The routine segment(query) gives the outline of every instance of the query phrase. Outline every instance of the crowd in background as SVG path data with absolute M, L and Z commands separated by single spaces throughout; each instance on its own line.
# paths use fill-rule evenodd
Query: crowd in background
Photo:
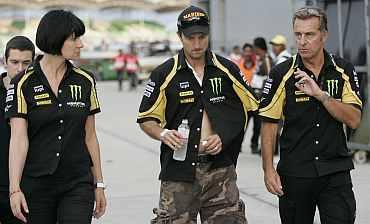
M 232 52 L 227 57 L 237 65 L 238 65 L 244 80 L 250 84 L 259 99 L 262 93 L 265 82 L 272 67 L 286 60 L 292 56 L 287 49 L 287 39 L 282 35 L 278 34 L 272 38 L 269 42 L 272 52 L 269 52 L 266 40 L 262 37 L 256 37 L 253 41 L 253 43 L 244 43 L 242 47 L 236 45 L 232 48 Z M 253 118 L 253 132 L 250 144 L 251 152 L 255 154 L 260 153 L 260 146 L 259 141 L 261 125 L 260 117 L 253 113 L 249 113 L 249 120 Z M 279 150 L 275 150 L 276 154 Z

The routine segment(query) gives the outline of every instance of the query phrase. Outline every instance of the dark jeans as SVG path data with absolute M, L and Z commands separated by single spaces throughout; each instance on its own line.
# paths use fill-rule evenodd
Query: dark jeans
M 282 224 L 312 224 L 317 206 L 319 210 L 320 218 L 322 224 L 353 224 L 355 220 L 356 207 L 356 203 L 352 189 L 351 177 L 349 171 L 346 171 L 315 178 L 301 178 L 297 177 L 281 176 L 284 195 L 279 198 L 279 206 L 280 216 Z
M 9 192 L 7 191 L 1 191 L 0 189 L 0 223 L 3 224 L 23 224 L 23 222 L 18 219 L 15 217 L 14 217 L 10 207 L 9 194 Z
M 23 177 L 21 185 L 27 201 L 29 209 L 29 213 L 27 219 L 27 224 L 90 224 L 92 217 L 95 197 L 94 192 L 93 177 L 91 173 L 88 173 L 80 177 L 70 178 L 63 178 L 51 176 L 34 178 L 35 177 Z

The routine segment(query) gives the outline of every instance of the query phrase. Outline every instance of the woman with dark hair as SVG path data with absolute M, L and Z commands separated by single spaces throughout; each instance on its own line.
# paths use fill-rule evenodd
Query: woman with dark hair
M 69 60 L 79 59 L 83 44 L 80 38 L 85 32 L 85 27 L 82 21 L 70 12 L 62 10 L 53 10 L 44 15 L 38 27 L 36 37 L 36 46 L 46 54 L 37 57 L 33 65 L 28 68 L 25 73 L 16 76 L 12 81 L 12 85 L 8 92 L 6 117 L 10 119 L 11 135 L 9 154 L 10 178 L 10 201 L 13 214 L 24 222 L 40 224 L 78 224 L 91 223 L 92 214 L 98 218 L 104 214 L 106 205 L 100 157 L 100 151 L 95 128 L 95 114 L 101 111 L 97 97 L 94 77 L 88 72 L 74 66 Z M 94 198 L 96 203 L 94 212 Z

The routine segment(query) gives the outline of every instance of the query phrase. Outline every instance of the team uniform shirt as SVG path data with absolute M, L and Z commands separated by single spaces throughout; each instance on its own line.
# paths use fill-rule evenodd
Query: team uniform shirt
M 4 87 L 3 79 L 6 75 L 6 73 L 3 73 L 0 78 L 0 134 L 1 132 L 0 141 L 0 191 L 6 191 L 6 193 L 9 189 L 9 162 L 8 164 L 9 156 L 9 151 L 10 131 L 10 127 L 8 122 L 5 118 L 5 114 L 6 106 L 5 104 L 7 91 L 5 85 Z
M 88 116 L 100 112 L 99 104 L 96 92 L 94 76 L 87 72 L 74 66 L 67 60 L 67 70 L 58 88 L 58 96 L 53 93 L 45 75 L 41 69 L 39 61 L 42 57 L 38 57 L 34 64 L 27 69 L 24 74 L 16 76 L 12 81 L 12 85 L 7 94 L 7 106 L 6 118 L 18 117 L 26 119 L 28 124 L 28 132 L 29 146 L 23 174 L 24 175 L 35 177 L 53 174 L 55 173 L 64 176 L 79 176 L 89 172 L 91 161 L 85 141 L 85 124 Z
M 192 182 L 194 179 L 201 133 L 203 110 L 207 112 L 214 133 L 220 136 L 223 146 L 222 150 L 218 155 L 212 156 L 212 168 L 225 167 L 236 163 L 244 135 L 247 119 L 247 112 L 258 110 L 258 103 L 251 89 L 244 81 L 237 66 L 232 62 L 209 51 L 206 54 L 206 62 L 202 84 L 199 83 L 186 62 L 183 49 L 179 54 L 168 60 L 154 70 L 145 89 L 139 111 L 137 122 L 141 123 L 150 120 L 158 122 L 164 128 L 177 130 L 183 119 L 188 119 L 190 130 L 186 157 L 185 161 L 177 161 L 172 158 L 174 151 L 165 144 L 161 143 L 161 171 L 160 176 L 161 180 Z
M 343 124 L 330 115 L 321 102 L 299 90 L 294 86 L 297 81 L 294 76 L 294 72 L 299 68 L 313 78 L 321 89 L 328 92 L 334 99 L 346 104 L 350 104 L 360 109 L 362 108 L 362 102 L 360 98 L 358 77 L 352 65 L 341 58 L 331 55 L 324 51 L 324 63 L 317 80 L 312 72 L 305 67 L 299 55 L 294 56 L 286 61 L 274 67 L 264 87 L 260 105 L 259 114 L 264 121 L 271 122 L 278 122 L 280 118 L 284 118 L 284 125 L 282 134 L 280 140 L 280 147 L 281 153 L 278 165 L 278 172 L 283 175 L 302 177 L 314 177 L 321 176 L 341 171 L 353 169 L 353 163 L 348 149 L 346 143 L 346 137 L 343 128 Z

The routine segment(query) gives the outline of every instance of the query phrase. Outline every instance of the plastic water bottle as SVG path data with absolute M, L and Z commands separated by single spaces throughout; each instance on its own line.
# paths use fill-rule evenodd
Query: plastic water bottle
M 185 160 L 187 152 L 188 140 L 190 130 L 187 119 L 183 119 L 181 124 L 179 125 L 178 130 L 182 138 L 182 140 L 184 144 L 178 149 L 173 153 L 173 158 L 174 160 L 183 161 Z

